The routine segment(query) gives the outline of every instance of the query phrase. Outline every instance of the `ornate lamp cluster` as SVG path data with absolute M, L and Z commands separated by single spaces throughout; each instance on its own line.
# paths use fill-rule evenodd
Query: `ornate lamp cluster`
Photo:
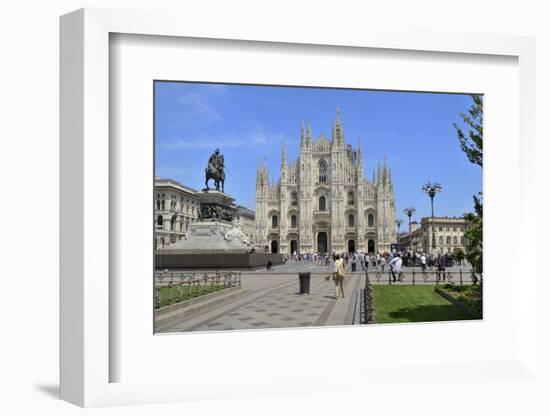
M 428 182 L 422 186 L 422 191 L 430 197 L 431 201 L 431 206 L 432 228 L 432 252 L 435 251 L 436 246 L 436 242 L 434 222 L 434 198 L 438 192 L 441 192 L 443 188 L 439 183 L 432 183 Z

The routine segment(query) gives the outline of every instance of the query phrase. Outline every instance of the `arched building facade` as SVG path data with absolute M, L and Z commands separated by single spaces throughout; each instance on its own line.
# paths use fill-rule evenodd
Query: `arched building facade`
M 312 138 L 311 123 L 306 130 L 302 121 L 300 148 L 300 154 L 297 160 L 287 163 L 286 146 L 283 144 L 280 177 L 278 181 L 270 184 L 267 164 L 258 164 L 256 183 L 256 244 L 267 247 L 271 252 L 294 253 L 326 253 L 352 251 L 377 252 L 390 251 L 390 245 L 396 242 L 395 221 L 395 201 L 391 173 L 385 160 L 383 166 L 378 163 L 378 170 L 370 182 L 364 176 L 361 143 L 356 150 L 345 141 L 341 116 L 338 111 L 332 127 L 332 140 L 321 134 L 314 142 Z

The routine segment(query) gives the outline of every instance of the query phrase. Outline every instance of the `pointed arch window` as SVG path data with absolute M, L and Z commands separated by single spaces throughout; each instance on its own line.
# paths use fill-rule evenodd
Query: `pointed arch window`
M 163 220 L 162 216 L 159 215 L 157 218 L 157 226 L 158 226 L 162 227 L 163 225 Z
M 354 194 L 353 192 L 349 192 L 348 195 L 348 204 L 349 206 L 353 206 L 355 205 Z
M 296 192 L 294 190 L 291 194 L 291 206 L 297 206 L 298 204 L 298 196 Z
M 324 196 L 320 196 L 322 197 L 319 197 L 319 211 L 326 211 L 326 198 Z
M 349 227 L 353 227 L 354 225 L 354 218 L 353 214 L 349 214 L 348 219 L 348 225 Z
M 367 222 L 369 227 L 373 227 L 374 225 L 374 215 L 372 214 L 368 214 Z
M 296 215 L 292 215 L 291 218 L 291 228 L 296 228 L 297 226 L 297 217 Z
M 320 160 L 319 165 L 319 182 L 327 182 L 328 171 L 328 167 L 326 161 L 324 160 Z
M 272 228 L 276 228 L 278 225 L 278 219 L 277 215 L 273 215 L 272 218 Z

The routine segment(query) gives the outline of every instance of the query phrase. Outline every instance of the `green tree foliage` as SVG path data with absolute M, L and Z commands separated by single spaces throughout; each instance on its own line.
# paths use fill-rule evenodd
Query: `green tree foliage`
M 463 250 L 462 249 L 457 247 L 453 251 L 453 256 L 457 261 L 461 262 L 465 258 L 465 254 Z
M 462 113 L 460 114 L 467 127 L 467 131 L 466 133 L 455 123 L 453 124 L 456 130 L 461 148 L 467 156 L 469 161 L 482 167 L 483 163 L 483 107 L 482 96 L 478 95 L 472 95 L 473 103 L 467 114 Z
M 481 192 L 478 197 L 474 195 L 475 213 L 466 213 L 464 216 L 467 222 L 467 228 L 465 232 L 466 244 L 466 257 L 474 269 L 478 273 L 482 273 L 483 269 L 483 228 L 482 205 Z
M 473 102 L 467 114 L 460 114 L 467 127 L 466 133 L 454 123 L 460 146 L 470 162 L 483 168 L 483 106 L 482 97 L 478 95 L 472 95 Z M 482 273 L 483 269 L 482 258 L 483 250 L 483 206 L 482 193 L 473 196 L 474 202 L 474 213 L 466 213 L 464 216 L 467 222 L 467 229 L 465 233 L 466 242 L 466 258 L 477 273 Z

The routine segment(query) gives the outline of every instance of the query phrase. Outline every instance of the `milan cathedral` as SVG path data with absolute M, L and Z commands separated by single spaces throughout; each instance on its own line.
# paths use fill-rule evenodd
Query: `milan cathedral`
M 361 142 L 355 151 L 345 140 L 341 114 L 338 109 L 333 123 L 331 140 L 321 134 L 316 140 L 312 140 L 311 122 L 306 129 L 303 120 L 301 128 L 300 154 L 297 160 L 287 163 L 286 144 L 283 144 L 280 178 L 270 184 L 267 164 L 258 163 L 256 183 L 256 211 L 255 222 L 256 244 L 268 247 L 270 251 L 290 254 L 321 253 L 341 253 L 347 251 L 379 252 L 390 251 L 390 244 L 396 243 L 395 220 L 395 203 L 391 172 L 385 160 L 382 167 L 378 161 L 378 169 L 370 181 L 364 177 Z

